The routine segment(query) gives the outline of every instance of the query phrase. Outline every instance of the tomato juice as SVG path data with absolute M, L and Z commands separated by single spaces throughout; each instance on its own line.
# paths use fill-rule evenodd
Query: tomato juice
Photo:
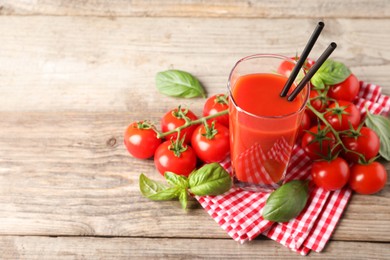
M 231 155 L 234 174 L 236 179 L 240 182 L 262 185 L 274 186 L 280 183 L 284 178 L 286 168 L 288 163 L 305 106 L 307 98 L 307 87 L 293 101 L 289 102 L 286 97 L 280 97 L 280 93 L 287 81 L 287 77 L 273 73 L 250 73 L 252 74 L 240 75 L 230 80 L 230 96 L 229 103 Z M 290 90 L 295 89 L 294 83 Z

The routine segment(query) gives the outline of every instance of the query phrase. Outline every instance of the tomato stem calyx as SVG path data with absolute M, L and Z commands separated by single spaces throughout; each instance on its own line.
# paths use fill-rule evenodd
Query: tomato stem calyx
M 326 112 L 330 112 L 332 114 L 337 116 L 340 123 L 342 120 L 342 115 L 348 115 L 350 114 L 346 111 L 347 106 L 339 106 L 339 104 L 336 100 L 336 102 L 334 102 L 336 107 L 334 108 L 330 108 L 326 109 Z
M 185 134 L 180 140 L 180 131 L 177 136 L 176 140 L 172 140 L 171 138 L 171 145 L 167 148 L 172 151 L 176 157 L 180 157 L 181 155 L 181 153 L 185 152 L 188 148 L 184 143 L 185 138 Z
M 180 119 L 184 119 L 186 122 L 190 120 L 187 116 L 188 110 L 189 109 L 182 109 L 180 104 L 177 109 L 177 110 L 172 111 L 172 115 L 176 118 Z
M 381 157 L 379 156 L 381 155 L 378 155 L 368 160 L 365 159 L 364 156 L 359 157 L 358 163 L 362 165 L 368 165 L 372 163 Z
M 214 101 L 214 102 L 219 104 L 228 105 L 228 102 L 227 95 L 217 95 Z
M 306 131 L 310 134 L 313 135 L 314 139 L 310 142 L 308 143 L 310 144 L 315 142 L 319 142 L 320 148 L 322 151 L 322 142 L 326 140 L 330 141 L 333 139 L 329 137 L 326 134 L 330 132 L 329 128 L 327 127 L 326 127 L 322 129 L 321 130 L 321 126 L 322 125 L 318 124 L 317 129 L 317 133 L 312 133 L 314 132 Z
M 218 133 L 217 129 L 215 129 L 215 121 L 212 122 L 210 127 L 205 119 L 203 123 L 205 128 L 205 133 L 201 135 L 203 136 L 210 140 L 214 138 Z
M 326 85 L 325 89 L 313 89 L 317 91 L 318 95 L 317 97 L 311 98 L 311 101 L 320 101 L 321 105 L 320 110 L 321 111 L 325 110 L 326 106 L 330 100 L 330 99 L 327 94 L 329 87 L 327 86 Z
M 153 128 L 153 124 L 151 122 L 144 120 L 146 121 L 140 121 L 136 122 L 136 127 L 139 129 L 149 129 Z
M 364 121 L 362 121 L 362 123 L 357 127 L 359 128 L 355 129 L 354 128 L 351 123 L 350 121 L 349 123 L 349 127 L 351 127 L 347 130 L 342 132 L 345 136 L 357 139 L 358 137 L 362 135 L 361 132 L 361 128 L 363 127 L 364 123 Z

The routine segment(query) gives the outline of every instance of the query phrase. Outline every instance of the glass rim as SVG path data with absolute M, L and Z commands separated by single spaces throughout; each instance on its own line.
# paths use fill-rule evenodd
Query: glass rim
M 275 58 L 277 59 L 290 61 L 295 64 L 296 64 L 297 61 L 292 58 L 286 56 L 275 54 L 254 54 L 252 55 L 246 56 L 238 60 L 233 67 L 229 75 L 228 82 L 229 99 L 230 99 L 237 110 L 238 112 L 242 112 L 252 117 L 258 118 L 271 119 L 277 119 L 290 117 L 300 113 L 305 109 L 307 101 L 308 101 L 310 90 L 310 82 L 307 83 L 305 87 L 307 90 L 307 92 L 302 105 L 298 110 L 288 114 L 279 115 L 271 116 L 266 116 L 254 114 L 245 110 L 239 106 L 237 104 L 233 97 L 232 93 L 231 82 L 232 75 L 237 66 L 243 62 L 249 60 L 259 58 Z M 303 68 L 299 69 L 305 74 L 306 74 Z

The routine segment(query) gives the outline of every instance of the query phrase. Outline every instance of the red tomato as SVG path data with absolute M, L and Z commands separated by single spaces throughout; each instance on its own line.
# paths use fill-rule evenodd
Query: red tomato
M 351 176 L 349 182 L 351 188 L 358 193 L 363 194 L 373 194 L 378 192 L 386 185 L 387 179 L 387 173 L 385 167 L 381 164 L 377 162 L 373 162 L 368 164 L 357 164 L 351 167 Z
M 129 153 L 135 158 L 144 159 L 152 157 L 155 151 L 160 144 L 162 139 L 157 138 L 157 135 L 150 124 L 145 122 L 140 121 L 138 122 L 134 122 L 129 125 L 126 130 L 124 134 L 124 143 Z
M 327 108 L 329 102 L 328 99 L 324 93 L 320 91 L 313 89 L 312 90 L 311 88 L 309 98 L 310 96 L 310 103 L 317 111 L 322 112 Z
M 352 136 L 342 136 L 342 141 L 346 148 L 353 151 L 357 152 L 363 155 L 365 160 L 367 161 L 373 158 L 378 154 L 380 147 L 380 141 L 378 135 L 371 129 L 367 127 L 363 127 L 360 129 L 360 133 L 354 132 L 353 131 Z M 352 152 L 343 152 L 343 157 L 350 162 L 357 163 L 359 160 L 359 155 Z
M 323 159 L 327 157 L 331 150 L 332 152 L 332 156 L 336 154 L 340 150 L 339 146 L 335 147 L 335 145 L 337 142 L 335 137 L 331 131 L 327 128 L 322 125 L 320 127 L 316 126 L 313 127 L 302 136 L 301 146 L 309 157 L 313 160 Z
M 291 61 L 285 60 L 279 66 L 277 70 L 278 73 L 287 77 L 289 77 L 295 65 L 296 64 Z
M 292 61 L 298 61 L 299 57 L 294 57 L 290 59 L 292 60 L 284 60 L 279 66 L 277 70 L 278 73 L 287 77 L 289 77 L 296 63 Z M 311 66 L 310 65 L 308 61 L 306 60 L 304 63 L 303 68 L 305 71 L 309 70 Z
M 328 98 L 324 92 L 318 91 L 314 89 L 311 89 L 309 95 L 310 103 L 313 107 L 315 109 L 320 112 L 324 112 L 326 108 L 327 108 L 329 103 Z M 316 123 L 317 121 L 317 116 L 310 110 L 308 109 L 306 110 L 310 118 L 312 123 Z
M 194 150 L 196 154 L 203 162 L 208 163 L 215 162 L 219 162 L 226 158 L 230 152 L 229 133 L 229 129 L 223 125 L 217 122 L 213 123 L 207 123 L 207 130 L 204 124 L 197 127 L 193 134 L 191 143 Z
M 167 132 L 175 129 L 185 124 L 186 122 L 184 118 L 186 117 L 190 119 L 191 120 L 196 120 L 197 116 L 191 111 L 190 110 L 181 108 L 179 113 L 179 109 L 175 109 L 171 110 L 164 115 L 161 121 L 161 128 L 162 132 Z M 198 126 L 194 125 L 183 129 L 180 134 L 180 138 L 182 138 L 185 134 L 185 143 L 190 143 L 192 134 L 195 129 Z M 174 141 L 177 137 L 177 133 L 176 132 L 166 136 L 167 141 L 168 140 L 173 139 Z
M 305 132 L 305 130 L 309 130 L 311 125 L 311 121 L 310 117 L 308 113 L 308 109 L 306 109 L 302 116 L 301 124 L 300 125 L 298 129 L 298 133 L 297 135 L 299 139 Z
M 163 177 L 166 170 L 180 175 L 187 176 L 195 169 L 196 165 L 196 156 L 193 150 L 190 146 L 183 143 L 178 145 L 173 141 L 165 141 L 158 147 L 155 153 L 154 158 L 154 162 L 157 169 Z
M 350 174 L 350 170 L 348 165 L 346 161 L 339 157 L 330 161 L 317 161 L 312 164 L 311 175 L 313 180 L 317 186 L 329 191 L 332 191 L 340 189 L 348 182 Z
M 324 116 L 325 118 L 335 130 L 340 131 L 350 129 L 350 123 L 355 130 L 360 123 L 361 116 L 358 110 L 354 104 L 348 101 L 339 100 L 339 101 L 333 103 L 329 105 L 329 110 Z
M 203 116 L 209 116 L 228 109 L 228 101 L 226 95 L 222 94 L 217 94 L 207 99 L 203 109 Z M 226 126 L 227 127 L 229 127 L 229 118 L 228 114 L 226 114 L 212 119 L 212 121 L 216 121 Z
M 359 92 L 360 86 L 359 82 L 357 78 L 354 74 L 350 74 L 350 75 L 347 79 L 340 83 L 330 86 L 328 93 L 329 98 L 330 97 L 338 100 L 353 101 Z

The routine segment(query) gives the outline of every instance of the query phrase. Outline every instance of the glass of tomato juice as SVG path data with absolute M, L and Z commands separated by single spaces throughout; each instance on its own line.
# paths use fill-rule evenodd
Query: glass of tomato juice
M 288 101 L 286 97 L 279 97 L 290 73 L 296 62 L 292 59 L 280 55 L 270 54 L 257 54 L 243 58 L 236 63 L 230 74 L 228 83 L 229 97 L 229 110 L 231 158 L 235 185 L 247 190 L 262 191 L 270 192 L 282 184 L 285 178 L 286 171 L 296 139 L 298 131 L 309 95 L 310 87 L 308 83 L 305 87 L 293 101 Z M 295 88 L 304 74 L 303 68 L 299 73 L 296 80 L 291 87 L 289 93 Z

